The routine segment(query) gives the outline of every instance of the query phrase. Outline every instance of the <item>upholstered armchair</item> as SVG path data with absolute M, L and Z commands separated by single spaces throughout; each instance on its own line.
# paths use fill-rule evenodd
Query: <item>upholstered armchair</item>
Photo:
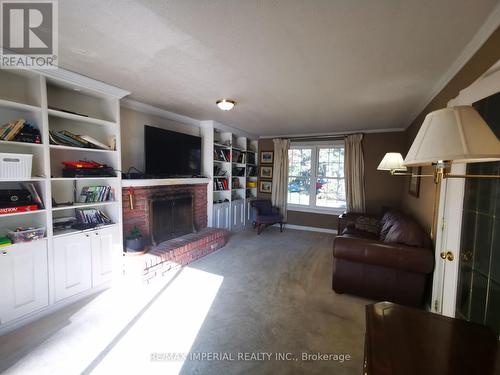
M 265 227 L 278 223 L 280 224 L 280 231 L 283 232 L 283 217 L 280 213 L 278 207 L 273 207 L 270 200 L 255 200 L 251 202 L 252 207 L 255 211 L 255 220 L 252 227 L 257 228 L 257 233 L 260 234 Z

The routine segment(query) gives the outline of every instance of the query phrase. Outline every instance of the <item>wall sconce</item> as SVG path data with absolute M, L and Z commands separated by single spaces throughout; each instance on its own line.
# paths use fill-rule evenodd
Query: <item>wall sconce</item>
M 398 157 L 391 156 L 393 163 L 389 165 L 394 168 L 387 169 L 394 175 L 412 176 L 411 173 L 406 173 L 401 170 L 402 167 L 415 166 L 434 166 L 434 173 L 431 175 L 412 175 L 417 177 L 433 177 L 435 186 L 434 192 L 433 217 L 431 232 L 431 238 L 434 239 L 436 231 L 438 196 L 442 180 L 446 178 L 477 178 L 498 179 L 500 175 L 476 175 L 466 174 L 462 175 L 452 174 L 448 172 L 453 162 L 461 163 L 487 162 L 500 160 L 500 142 L 490 128 L 475 109 L 471 106 L 458 106 L 439 110 L 429 113 L 426 117 L 404 161 L 400 163 Z M 384 158 L 377 169 L 387 170 L 383 163 L 389 153 Z

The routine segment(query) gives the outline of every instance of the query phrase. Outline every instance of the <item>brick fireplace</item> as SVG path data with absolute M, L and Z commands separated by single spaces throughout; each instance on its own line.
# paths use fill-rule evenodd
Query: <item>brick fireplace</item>
M 195 233 L 207 227 L 207 184 L 194 184 L 192 185 L 178 185 L 156 186 L 124 187 L 122 191 L 123 203 L 123 227 L 125 236 L 132 228 L 137 227 L 146 238 L 152 239 L 154 233 L 152 209 L 152 202 L 170 198 L 183 197 L 192 197 L 192 219 Z M 130 206 L 129 193 L 133 194 L 134 204 L 133 210 Z M 149 244 L 152 245 L 153 241 L 149 240 Z
M 148 240 L 147 253 L 137 256 L 125 257 L 125 272 L 129 274 L 139 274 L 144 280 L 148 282 L 157 276 L 162 276 L 173 270 L 188 264 L 224 246 L 227 240 L 228 232 L 221 229 L 207 228 L 207 183 L 200 183 L 177 185 L 163 185 L 161 179 L 158 186 L 147 180 L 143 180 L 146 186 L 142 186 L 140 181 L 124 180 L 122 192 L 123 204 L 123 222 L 124 236 L 136 226 Z M 130 206 L 130 193 L 133 197 L 133 207 Z

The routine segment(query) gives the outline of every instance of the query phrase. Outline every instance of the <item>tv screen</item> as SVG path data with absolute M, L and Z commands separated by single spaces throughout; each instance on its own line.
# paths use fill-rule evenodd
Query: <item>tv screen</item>
M 146 174 L 162 177 L 191 177 L 200 175 L 201 161 L 201 138 L 194 136 L 145 125 L 144 129 L 145 133 L 145 164 Z

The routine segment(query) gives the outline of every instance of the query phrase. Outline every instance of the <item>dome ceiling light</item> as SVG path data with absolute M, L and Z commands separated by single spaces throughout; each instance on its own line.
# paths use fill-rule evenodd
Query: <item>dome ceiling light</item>
M 228 111 L 234 108 L 234 107 L 236 103 L 234 100 L 228 99 L 221 99 L 216 101 L 216 104 L 220 110 L 224 111 Z

